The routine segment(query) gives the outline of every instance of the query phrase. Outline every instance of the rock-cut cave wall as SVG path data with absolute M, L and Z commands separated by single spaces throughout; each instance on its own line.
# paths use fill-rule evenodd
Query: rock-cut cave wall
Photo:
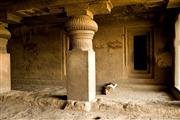
M 8 44 L 8 50 L 11 54 L 11 70 L 12 88 L 20 88 L 26 86 L 34 86 L 53 85 L 57 85 L 64 84 L 65 74 L 65 65 L 66 59 L 65 57 L 66 43 L 64 31 L 61 28 L 45 26 L 34 26 L 28 27 L 25 26 L 14 29 L 12 29 L 12 37 Z
M 171 59 L 172 52 L 168 48 L 169 42 L 166 38 L 165 31 L 164 33 L 162 25 L 158 25 L 149 21 L 133 21 L 127 22 L 115 20 L 109 21 L 104 20 L 103 22 L 97 21 L 99 28 L 98 32 L 95 35 L 93 42 L 93 47 L 96 53 L 96 80 L 97 86 L 100 86 L 108 82 L 124 83 L 122 82 L 128 83 L 155 84 L 166 84 L 172 81 L 171 78 L 171 62 L 166 61 Z M 25 26 L 11 29 L 12 37 L 8 44 L 8 50 L 11 54 L 11 73 L 12 85 L 13 89 L 22 88 L 25 86 L 44 86 L 65 85 L 66 81 L 66 54 L 68 43 L 67 37 L 64 31 L 61 27 L 57 26 L 45 26 L 33 26 L 29 27 Z M 153 55 L 152 57 L 153 75 L 151 79 L 146 79 L 140 80 L 130 78 L 134 81 L 128 81 L 128 77 L 127 64 L 128 57 L 127 53 L 128 39 L 127 27 L 133 25 L 147 25 L 150 23 L 153 30 L 153 48 L 152 46 Z

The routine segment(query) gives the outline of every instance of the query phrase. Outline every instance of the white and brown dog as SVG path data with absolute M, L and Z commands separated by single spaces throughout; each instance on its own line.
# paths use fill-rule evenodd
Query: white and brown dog
M 111 93 L 113 90 L 114 89 L 117 87 L 117 84 L 111 82 L 106 84 L 103 86 L 103 88 L 102 93 L 106 95 Z

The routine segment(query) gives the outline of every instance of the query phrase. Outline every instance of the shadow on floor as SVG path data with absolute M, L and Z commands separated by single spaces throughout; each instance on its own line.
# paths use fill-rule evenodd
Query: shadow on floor
M 67 95 L 53 95 L 49 97 L 57 98 L 63 100 L 67 100 Z

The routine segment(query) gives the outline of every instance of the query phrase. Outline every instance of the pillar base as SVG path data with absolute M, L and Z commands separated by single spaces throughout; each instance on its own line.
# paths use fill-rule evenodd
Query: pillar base
M 74 50 L 68 52 L 67 69 L 68 74 L 67 85 L 67 94 L 68 100 L 88 101 L 93 101 L 95 98 L 96 93 L 95 68 L 95 53 L 92 49 L 92 51 L 83 51 L 78 49 L 74 49 Z
M 11 82 L 10 75 L 11 77 L 10 72 L 10 54 L 6 53 L 4 53 L 6 54 L 0 53 L 0 93 L 2 93 L 7 92 L 11 90 Z
M 69 110 L 80 111 L 84 111 L 88 112 L 91 111 L 92 107 L 92 103 L 90 102 L 78 101 L 68 100 L 66 105 L 64 109 L 65 110 Z

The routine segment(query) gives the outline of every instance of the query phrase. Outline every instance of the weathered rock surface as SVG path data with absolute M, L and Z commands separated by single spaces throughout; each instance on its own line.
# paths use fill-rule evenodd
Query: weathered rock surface
M 171 120 L 180 118 L 180 102 L 173 99 L 165 92 L 161 91 L 146 92 L 135 90 L 131 91 L 122 89 L 120 90 L 128 95 L 126 96 L 115 96 L 121 92 L 119 91 L 112 92 L 114 93 L 106 96 L 102 95 L 98 95 L 96 101 L 90 103 L 86 102 L 70 101 L 66 101 L 66 92 L 64 88 L 60 87 L 61 88 L 48 88 L 41 90 L 36 90 L 31 92 L 15 91 L 7 92 L 9 93 L 0 94 L 0 114 L 1 112 L 0 118 L 1 120 L 28 119 L 38 119 L 42 120 L 45 119 L 49 119 L 56 120 L 54 119 L 67 120 L 85 120 L 83 119 L 93 120 L 97 118 L 106 119 L 120 120 L 133 119 L 143 120 L 156 119 L 164 119 Z M 134 100 L 135 97 L 138 100 Z M 148 97 L 147 92 L 149 95 Z

